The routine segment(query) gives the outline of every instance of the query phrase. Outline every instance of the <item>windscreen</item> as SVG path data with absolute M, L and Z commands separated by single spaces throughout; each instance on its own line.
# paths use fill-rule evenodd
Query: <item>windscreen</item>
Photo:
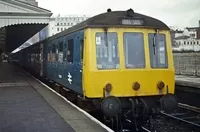
M 144 38 L 142 33 L 137 33 L 130 32 L 128 33 L 124 33 L 123 37 L 124 41 L 124 51 L 125 63 L 125 67 L 129 69 L 129 68 L 133 69 L 134 68 L 144 68 L 145 66 L 145 62 L 144 45 Z
M 150 59 L 151 67 L 154 68 L 167 68 L 168 66 L 167 56 L 166 45 L 166 38 L 164 34 L 161 34 L 149 33 L 149 43 Z
M 106 69 L 118 69 L 119 67 L 119 61 L 118 44 L 118 37 L 117 33 L 113 32 L 106 33 L 104 32 L 99 32 L 101 33 L 96 33 L 96 55 L 97 65 L 97 69 L 101 70 Z

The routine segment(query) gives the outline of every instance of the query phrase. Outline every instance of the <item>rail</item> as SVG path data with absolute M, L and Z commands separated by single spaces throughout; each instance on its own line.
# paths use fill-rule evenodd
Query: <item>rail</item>
M 150 130 L 144 127 L 142 127 L 142 130 L 145 132 L 152 132 Z
M 166 113 L 162 111 L 161 114 L 162 114 L 168 117 L 173 118 L 180 121 L 187 123 L 200 128 L 200 108 L 198 108 L 184 104 L 179 103 L 179 109 L 178 111 L 171 114 Z
M 199 113 L 200 113 L 200 108 L 193 106 L 181 103 L 178 103 L 178 107 L 181 108 L 193 111 Z

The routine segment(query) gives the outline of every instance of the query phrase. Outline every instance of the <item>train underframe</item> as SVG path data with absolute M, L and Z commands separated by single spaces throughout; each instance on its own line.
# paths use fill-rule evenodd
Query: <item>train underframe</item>
M 168 93 L 168 94 L 160 96 L 154 96 L 134 97 L 128 97 L 120 98 L 113 96 L 109 96 L 102 99 L 97 99 L 92 101 L 95 106 L 103 113 L 105 119 L 105 123 L 107 121 L 111 126 L 116 127 L 113 129 L 117 130 L 130 129 L 133 131 L 140 131 L 142 125 L 143 126 L 146 122 L 147 124 L 148 122 L 150 126 L 149 117 L 157 114 L 161 112 L 159 111 L 164 111 L 168 113 L 169 113 L 173 111 L 177 108 L 178 102 L 176 96 L 173 94 Z
M 77 104 L 78 106 L 89 113 L 93 115 L 95 112 L 95 116 L 98 116 L 99 120 L 110 126 L 115 130 L 132 129 L 131 131 L 140 131 L 140 127 L 145 123 L 149 123 L 150 126 L 149 117 L 157 114 L 161 112 L 159 111 L 164 111 L 169 113 L 173 111 L 177 108 L 178 102 L 176 96 L 173 94 L 167 93 L 169 94 L 164 95 L 133 97 L 120 97 L 110 96 L 102 98 L 98 98 L 94 99 L 84 98 L 80 95 L 79 95 L 72 91 L 59 85 L 60 84 L 53 83 L 52 87 L 53 87 L 55 91 L 56 91 L 64 96 L 73 103 Z

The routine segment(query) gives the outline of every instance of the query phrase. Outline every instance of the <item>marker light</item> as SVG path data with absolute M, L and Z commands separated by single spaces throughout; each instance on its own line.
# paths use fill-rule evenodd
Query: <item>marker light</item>
M 138 82 L 134 82 L 132 86 L 132 87 L 134 90 L 138 90 L 140 88 L 140 84 Z
M 112 88 L 112 86 L 109 82 L 108 84 L 106 84 L 105 89 L 106 90 L 104 91 L 111 92 Z
M 164 82 L 160 81 L 159 81 L 157 85 L 158 89 L 163 89 L 165 86 Z

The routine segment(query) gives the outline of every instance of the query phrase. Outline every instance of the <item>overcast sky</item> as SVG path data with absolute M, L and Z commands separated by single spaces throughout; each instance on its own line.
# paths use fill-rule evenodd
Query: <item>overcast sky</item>
M 62 15 L 95 15 L 99 13 L 106 12 L 107 8 L 111 8 L 113 10 L 126 10 L 130 8 L 131 8 L 136 12 L 138 12 L 146 15 L 150 15 L 163 21 L 169 26 L 177 26 L 182 28 L 188 26 L 198 26 L 198 20 L 200 20 L 200 0 L 99 0 L 47 0 L 37 0 L 40 7 L 44 8 L 49 10 L 56 15 L 60 13 Z

